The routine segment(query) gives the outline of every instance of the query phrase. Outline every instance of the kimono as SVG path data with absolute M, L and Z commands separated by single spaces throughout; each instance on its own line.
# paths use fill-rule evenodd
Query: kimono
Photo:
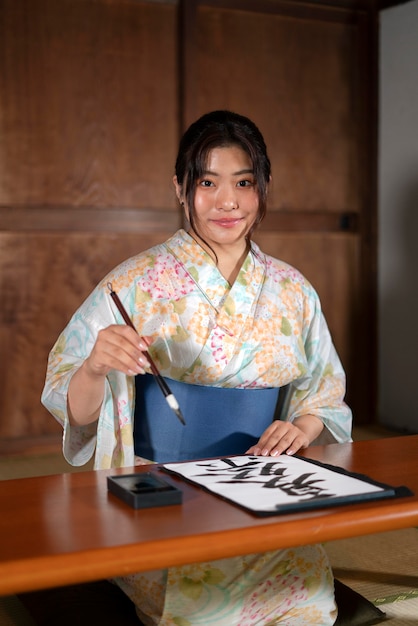
M 110 296 L 110 287 L 117 293 L 139 334 L 151 338 L 150 353 L 162 375 L 167 379 L 195 385 L 242 389 L 286 389 L 281 418 L 292 421 L 301 414 L 313 414 L 323 421 L 324 427 L 318 443 L 351 441 L 351 411 L 344 402 L 345 376 L 321 310 L 319 298 L 312 286 L 295 268 L 262 252 L 254 241 L 232 287 L 222 276 L 211 258 L 185 230 L 179 230 L 170 239 L 122 263 L 106 276 L 73 316 L 50 353 L 42 402 L 63 426 L 63 453 L 69 463 L 82 466 L 93 456 L 95 469 L 135 465 L 133 430 L 135 395 L 134 378 L 113 370 L 107 376 L 105 394 L 98 422 L 82 427 L 70 426 L 67 411 L 67 391 L 71 378 L 91 351 L 99 331 L 111 324 L 124 323 Z M 332 575 L 321 546 L 309 546 L 129 576 L 116 581 L 134 601 L 141 619 L 145 625 L 210 626 L 239 626 L 283 624 L 333 624 L 336 617 L 333 595 Z

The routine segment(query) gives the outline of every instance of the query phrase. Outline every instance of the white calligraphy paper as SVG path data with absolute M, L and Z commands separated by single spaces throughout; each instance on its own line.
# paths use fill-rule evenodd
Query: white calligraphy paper
M 258 514 L 274 514 L 296 510 L 308 509 L 373 499 L 395 496 L 395 489 L 387 485 L 379 484 L 368 478 L 351 474 L 339 468 L 310 461 L 296 456 L 282 455 L 277 457 L 247 456 L 229 457 L 198 461 L 164 464 L 165 469 L 199 485 L 216 494 Z

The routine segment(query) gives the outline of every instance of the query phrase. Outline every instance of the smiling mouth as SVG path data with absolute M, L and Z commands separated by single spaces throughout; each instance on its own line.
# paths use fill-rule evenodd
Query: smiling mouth
M 214 223 L 218 225 L 223 227 L 230 228 L 238 224 L 242 221 L 242 218 L 235 218 L 231 219 L 219 219 L 213 220 Z

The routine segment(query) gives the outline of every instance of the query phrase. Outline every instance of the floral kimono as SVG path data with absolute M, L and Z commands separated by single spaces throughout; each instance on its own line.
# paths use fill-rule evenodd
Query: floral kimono
M 123 321 L 110 296 L 110 286 L 118 295 L 139 334 L 153 338 L 149 351 L 163 376 L 168 380 L 208 387 L 239 389 L 285 389 L 281 419 L 293 421 L 298 415 L 311 414 L 320 418 L 325 427 L 319 439 L 321 443 L 350 441 L 351 412 L 344 403 L 345 375 L 335 350 L 314 289 L 299 272 L 287 264 L 262 253 L 254 242 L 233 285 L 225 280 L 208 254 L 182 229 L 168 240 L 126 261 L 109 273 L 76 312 L 51 351 L 42 402 L 64 427 L 63 446 L 64 457 L 73 465 L 83 465 L 95 454 L 95 469 L 135 465 L 134 439 L 135 391 L 134 378 L 113 370 L 107 377 L 105 395 L 98 422 L 84 427 L 70 426 L 67 412 L 67 390 L 72 376 L 91 351 L 100 329 Z M 283 624 L 332 624 L 336 617 L 333 600 L 332 576 L 325 555 L 318 545 L 134 575 L 118 579 L 118 583 L 135 602 L 139 616 L 146 625 L 165 625 L 239 626 Z

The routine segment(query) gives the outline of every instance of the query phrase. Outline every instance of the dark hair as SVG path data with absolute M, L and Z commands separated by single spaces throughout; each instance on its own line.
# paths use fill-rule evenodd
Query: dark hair
M 256 219 L 247 236 L 247 242 L 258 224 L 262 221 L 266 212 L 268 183 L 270 179 L 271 167 L 264 139 L 259 129 L 249 118 L 227 110 L 218 110 L 206 114 L 190 125 L 181 139 L 175 166 L 175 172 L 178 183 L 182 187 L 184 196 L 189 210 L 189 219 L 191 227 L 198 233 L 195 227 L 194 200 L 197 183 L 206 169 L 209 152 L 215 148 L 235 145 L 240 147 L 249 155 L 253 167 L 259 201 L 258 213 Z

